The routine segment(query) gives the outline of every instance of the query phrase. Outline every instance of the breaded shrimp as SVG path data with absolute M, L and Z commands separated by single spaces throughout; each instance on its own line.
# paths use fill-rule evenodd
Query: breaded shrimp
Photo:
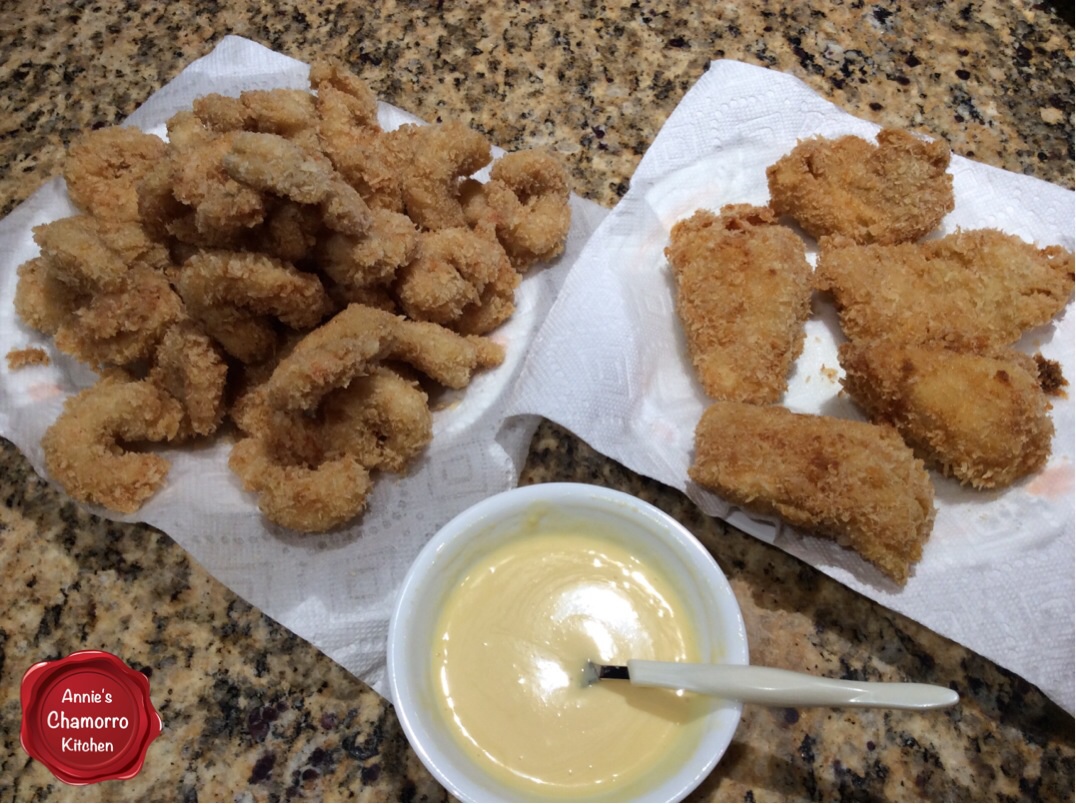
M 460 182 L 490 163 L 492 156 L 490 143 L 482 134 L 459 122 L 453 121 L 434 125 L 400 127 L 410 134 L 411 159 L 403 166 L 402 195 L 407 213 L 420 228 L 431 230 L 466 226 L 466 220 L 460 200 Z
M 523 271 L 535 263 L 550 260 L 562 253 L 571 221 L 567 172 L 554 154 L 541 150 L 525 150 L 504 155 L 493 163 L 489 182 L 482 184 L 474 180 L 466 181 L 461 190 L 466 219 L 472 227 L 484 223 L 493 227 L 497 237 L 517 270 Z
M 140 218 L 137 191 L 137 184 L 145 174 L 166 157 L 167 145 L 158 137 L 128 126 L 111 126 L 87 132 L 79 137 L 70 147 L 64 162 L 63 173 L 68 193 L 74 204 L 82 210 L 102 219 L 136 221 Z
M 497 345 L 482 338 L 461 336 L 436 324 L 408 321 L 381 310 L 352 304 L 325 324 L 306 335 L 278 365 L 270 378 L 268 390 L 270 405 L 279 410 L 312 410 L 329 391 L 347 385 L 356 377 L 370 373 L 377 362 L 389 359 L 406 362 L 446 387 L 459 388 L 466 386 L 476 371 L 499 364 L 503 359 L 503 350 Z
M 182 404 L 185 415 L 180 435 L 206 436 L 215 432 L 223 420 L 225 409 L 225 388 L 227 377 L 227 367 L 219 347 L 194 322 L 184 321 L 173 326 L 165 333 L 157 347 L 148 379 L 161 387 Z
M 470 326 L 466 331 L 471 334 L 484 334 L 509 318 L 514 310 L 515 290 L 519 283 L 519 277 L 501 246 L 496 240 L 464 227 L 443 229 L 420 234 L 415 258 L 400 270 L 395 286 L 395 291 L 405 315 L 414 320 L 434 322 L 454 329 L 461 320 L 466 320 Z
M 68 399 L 61 414 L 47 431 L 42 441 L 46 469 L 71 497 L 82 502 L 98 504 L 123 513 L 133 513 L 162 486 L 170 466 L 164 458 L 149 453 L 126 451 L 124 444 L 168 441 L 177 435 L 183 416 L 182 406 L 157 386 L 147 381 L 133 382 L 122 376 L 106 376 L 93 386 Z

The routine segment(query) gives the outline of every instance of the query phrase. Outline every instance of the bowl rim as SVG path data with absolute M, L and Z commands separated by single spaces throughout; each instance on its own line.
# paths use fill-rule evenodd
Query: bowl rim
M 445 549 L 466 543 L 465 536 L 477 527 L 492 521 L 492 517 L 539 503 L 620 504 L 625 509 L 665 535 L 658 537 L 701 564 L 712 594 L 722 601 L 717 615 L 727 627 L 727 663 L 748 665 L 749 659 L 746 631 L 741 608 L 723 571 L 709 551 L 690 530 L 666 512 L 632 494 L 594 484 L 567 482 L 551 482 L 520 486 L 491 495 L 452 517 L 436 531 L 412 562 L 397 593 L 389 621 L 387 651 L 387 679 L 391 700 L 408 742 L 428 771 L 455 797 L 462 801 L 479 801 L 491 798 L 490 790 L 461 786 L 451 771 L 456 763 L 423 740 L 419 724 L 423 717 L 408 680 L 403 654 L 407 639 L 405 618 L 413 601 L 423 596 L 427 580 Z M 700 745 L 690 756 L 706 760 L 696 763 L 683 762 L 668 778 L 644 791 L 649 801 L 656 794 L 664 801 L 679 801 L 695 789 L 712 772 L 731 744 L 743 709 L 742 702 L 726 701 L 707 715 L 708 719 L 727 712 L 724 722 L 732 725 L 704 732 Z

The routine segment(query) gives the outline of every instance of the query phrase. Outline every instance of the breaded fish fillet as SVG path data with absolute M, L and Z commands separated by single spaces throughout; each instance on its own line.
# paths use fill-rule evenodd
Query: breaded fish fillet
M 1042 468 L 1049 458 L 1054 427 L 1048 415 L 1049 403 L 1040 383 L 1035 359 L 1011 349 L 988 356 L 927 347 L 898 345 L 891 341 L 850 342 L 840 346 L 839 359 L 846 373 L 841 384 L 874 421 L 893 424 L 918 455 L 945 473 L 977 488 L 1000 488 Z
M 1074 285 L 1073 254 L 1058 246 L 1040 248 L 996 229 L 961 231 L 933 241 L 892 246 L 858 246 L 839 239 L 823 239 L 815 276 L 816 288 L 832 292 L 839 311 L 842 329 L 849 340 L 870 340 L 887 337 L 906 343 L 934 343 L 961 350 L 981 351 L 1014 343 L 1026 329 L 1047 323 L 1065 308 L 1072 296 Z
M 877 134 L 877 146 L 859 137 L 849 135 L 831 140 L 818 137 L 806 139 L 766 170 L 772 207 L 779 215 L 789 215 L 811 236 L 844 235 L 860 243 L 892 244 L 914 240 L 934 230 L 946 214 L 955 207 L 951 176 L 946 172 L 951 157 L 948 145 L 942 140 L 924 141 L 903 130 L 885 129 Z
M 791 412 L 778 406 L 761 406 L 719 401 L 705 411 L 696 429 L 694 462 L 688 472 L 691 479 L 748 512 L 781 517 L 788 524 L 833 540 L 861 555 L 900 584 L 907 580 L 912 565 L 918 561 L 934 522 L 933 487 L 921 460 L 917 459 L 892 427 Z
M 723 208 L 719 216 L 703 209 L 674 226 L 666 252 L 677 281 L 677 311 L 683 325 L 696 373 L 707 394 L 716 399 L 765 403 L 779 401 L 787 386 L 790 367 L 803 349 L 804 323 L 810 314 L 811 269 L 806 260 L 803 242 L 792 230 L 775 224 L 775 215 L 768 208 L 734 205 Z

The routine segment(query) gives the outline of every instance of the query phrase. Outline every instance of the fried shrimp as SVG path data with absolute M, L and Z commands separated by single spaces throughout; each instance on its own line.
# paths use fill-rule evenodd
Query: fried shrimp
M 353 304 L 301 340 L 289 355 L 280 361 L 269 381 L 268 396 L 271 405 L 278 410 L 311 410 L 331 390 L 348 385 L 354 378 L 371 372 L 375 364 L 384 360 L 399 360 L 409 364 L 446 387 L 461 388 L 467 385 L 476 371 L 497 365 L 503 360 L 503 350 L 497 345 L 478 337 L 464 337 L 436 324 L 409 321 L 375 308 Z
M 833 294 L 845 335 L 852 340 L 873 340 L 886 337 L 905 343 L 932 343 L 962 350 L 979 351 L 1015 343 L 1028 328 L 1048 323 L 1066 307 L 1074 290 L 1074 255 L 1059 246 L 1040 248 L 996 229 L 961 231 L 936 240 L 891 246 L 858 246 L 846 240 L 823 239 L 815 276 L 816 288 Z
M 851 548 L 900 584 L 905 583 L 930 534 L 935 516 L 933 487 L 924 466 L 891 427 L 792 412 L 779 406 L 758 406 L 736 402 L 717 402 L 705 411 L 696 429 L 694 461 L 688 472 L 691 479 L 747 512 L 779 517 L 791 525 Z
M 97 230 L 93 219 L 87 216 L 72 216 L 34 227 L 33 236 L 40 249 L 41 256 L 46 261 L 55 277 L 73 288 L 87 293 L 101 290 L 114 291 L 123 287 L 128 271 L 128 263 L 103 240 Z
M 182 146 L 173 146 L 170 152 L 172 161 L 173 196 L 192 211 L 192 226 L 170 225 L 169 230 L 173 235 L 198 244 L 216 244 L 230 241 L 263 221 L 266 213 L 266 200 L 257 189 L 245 185 L 230 176 L 224 166 L 224 159 L 231 151 L 232 143 L 238 132 L 227 132 L 222 134 L 186 135 L 187 142 Z
M 334 282 L 349 289 L 372 288 L 391 284 L 400 268 L 411 261 L 418 245 L 419 237 L 415 226 L 407 216 L 384 209 L 373 209 L 370 226 L 365 235 L 357 238 L 335 233 L 324 239 L 319 254 L 319 266 Z
M 183 265 L 178 277 L 178 289 L 185 301 L 199 308 L 236 307 L 257 315 L 272 317 L 295 329 L 309 328 L 321 322 L 332 309 L 332 302 L 317 276 L 299 271 L 288 263 L 261 254 L 203 250 L 190 257 Z
M 514 310 L 514 294 L 520 278 L 497 243 L 467 228 L 451 228 L 420 234 L 415 258 L 400 271 L 395 287 L 395 292 L 406 315 L 415 321 L 429 321 L 453 328 L 462 320 L 468 322 L 468 333 L 479 334 L 487 332 L 509 318 Z
M 893 425 L 918 455 L 948 475 L 976 488 L 1001 488 L 1041 469 L 1049 458 L 1054 428 L 1048 414 L 1049 402 L 1039 382 L 1038 366 L 1033 358 L 1010 349 L 988 355 L 955 352 L 937 348 L 900 345 L 890 341 L 848 342 L 840 347 L 839 358 L 845 373 L 841 385 L 874 421 Z
M 135 221 L 140 217 L 137 190 L 138 181 L 167 155 L 167 145 L 158 137 L 128 126 L 111 126 L 88 132 L 75 141 L 69 149 L 64 163 L 63 174 L 69 196 L 75 205 L 84 211 L 103 219 Z
M 70 285 L 57 279 L 44 258 L 36 257 L 24 263 L 17 268 L 18 278 L 14 298 L 14 307 L 19 318 L 29 326 L 47 335 L 54 335 L 61 325 L 68 321 L 85 297 Z
M 884 129 L 877 134 L 877 146 L 853 135 L 832 140 L 816 137 L 801 141 L 792 151 L 766 170 L 772 207 L 778 215 L 790 215 L 810 236 L 844 235 L 860 243 L 892 244 L 912 241 L 934 230 L 955 204 L 951 176 L 946 172 L 950 161 L 950 147 L 942 140 L 924 141 L 903 130 Z
M 269 193 L 303 204 L 320 205 L 326 225 L 332 230 L 355 236 L 364 234 L 369 225 L 370 211 L 361 195 L 336 172 L 330 160 L 319 152 L 298 145 L 279 135 L 263 133 L 241 132 L 233 136 L 229 152 L 223 156 L 223 167 L 233 179 L 262 192 Z
M 47 470 L 71 497 L 81 502 L 99 504 L 124 513 L 134 512 L 161 487 L 169 468 L 168 462 L 160 456 L 126 450 L 124 445 L 171 440 L 178 433 L 183 414 L 182 406 L 157 386 L 147 381 L 132 381 L 120 376 L 109 376 L 67 400 L 60 415 L 47 431 L 42 442 Z
M 340 526 L 355 518 L 364 508 L 372 483 L 369 471 L 354 457 L 346 454 L 312 468 L 306 465 L 282 463 L 268 452 L 265 442 L 256 438 L 245 438 L 236 443 L 229 456 L 229 466 L 241 480 L 244 488 L 258 495 L 258 507 L 268 519 L 283 527 L 306 533 L 324 532 Z
M 137 265 L 130 271 L 120 289 L 94 294 L 81 303 L 69 319 L 60 324 L 54 334 L 54 340 L 58 349 L 96 368 L 107 366 L 125 367 L 150 357 L 160 339 L 169 327 L 184 316 L 183 303 L 162 273 Z
M 362 512 L 371 486 L 370 470 L 401 471 L 432 439 L 432 419 L 425 394 L 415 383 L 382 366 L 368 375 L 356 378 L 349 386 L 328 393 L 314 412 L 286 412 L 270 409 L 264 385 L 250 391 L 242 420 L 249 435 L 234 447 L 228 464 L 240 477 L 246 489 L 259 494 L 259 507 L 272 522 L 306 532 L 317 532 L 339 527 Z
M 410 136 L 411 159 L 403 166 L 402 195 L 407 213 L 420 228 L 431 230 L 466 226 L 466 220 L 460 198 L 460 182 L 490 163 L 492 156 L 490 143 L 483 135 L 458 122 L 448 122 L 434 125 L 400 127 L 406 133 L 398 136 Z
M 491 169 L 490 180 L 485 185 L 473 180 L 467 182 L 463 190 L 463 204 L 468 223 L 473 226 L 485 223 L 493 226 L 497 237 L 517 270 L 524 270 L 537 262 L 550 260 L 562 253 L 571 221 L 567 173 L 559 160 L 549 151 L 529 150 L 507 154 L 495 161 Z
M 787 387 L 791 366 L 802 350 L 805 334 L 804 325 L 810 314 L 811 272 L 801 239 L 789 229 L 776 225 L 771 209 L 732 204 L 723 208 L 719 216 L 703 209 L 674 226 L 666 253 L 676 278 L 678 315 L 683 325 L 695 371 L 706 393 L 713 398 L 764 404 L 778 401 Z
M 155 352 L 153 364 L 148 379 L 165 390 L 182 405 L 185 414 L 179 435 L 205 436 L 214 433 L 222 422 L 225 411 L 225 389 L 227 377 L 227 367 L 220 349 L 199 327 L 188 320 L 170 328 L 163 336 Z
M 478 371 L 501 364 L 505 347 L 482 336 L 512 315 L 520 276 L 501 244 L 492 218 L 468 226 L 461 202 L 461 184 L 491 161 L 491 144 L 459 122 L 381 130 L 376 96 L 362 79 L 339 63 L 324 61 L 310 66 L 310 90 L 282 88 L 204 95 L 166 120 L 167 140 L 117 126 L 84 136 L 70 150 L 64 174 L 79 214 L 34 229 L 40 253 L 19 266 L 14 303 L 21 321 L 51 337 L 55 347 L 111 377 L 96 390 L 76 398 L 47 442 L 56 476 L 76 497 L 131 511 L 159 486 L 167 467 L 151 457 L 124 453 L 115 442 L 133 439 L 190 440 L 213 437 L 227 418 L 242 434 L 229 463 L 272 521 L 305 532 L 343 525 L 363 511 L 375 471 L 403 471 L 433 438 L 428 389 L 436 384 L 461 390 Z M 559 254 L 564 240 L 553 198 L 565 199 L 563 174 L 537 154 L 504 161 L 498 169 L 502 236 L 516 245 L 518 264 Z M 112 480 L 109 462 L 92 478 L 86 438 L 125 461 Z M 126 429 L 117 422 L 137 397 L 144 402 Z M 65 438 L 76 444 L 71 466 L 64 462 Z M 12 351 L 12 367 L 36 358 Z M 147 491 L 130 489 L 140 471 Z

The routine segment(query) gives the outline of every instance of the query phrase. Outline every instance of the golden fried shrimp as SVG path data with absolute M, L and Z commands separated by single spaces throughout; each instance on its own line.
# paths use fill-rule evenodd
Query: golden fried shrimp
M 210 93 L 192 100 L 192 110 L 195 116 L 206 129 L 213 132 L 224 132 L 248 130 L 252 125 L 252 114 L 239 97 L 229 96 L 218 93 Z
M 561 162 L 550 151 L 526 150 L 507 154 L 493 163 L 490 181 L 484 185 L 472 180 L 466 183 L 463 192 L 464 209 L 469 225 L 476 226 L 483 222 L 492 225 L 500 242 L 517 270 L 524 270 L 536 262 L 551 260 L 562 253 L 570 226 L 571 215 L 567 174 Z
M 383 132 L 378 119 L 376 97 L 364 81 L 340 63 L 324 60 L 311 64 L 309 84 L 316 90 L 317 129 L 320 146 L 349 185 L 355 188 L 371 208 L 405 212 L 400 177 L 410 159 L 411 126 L 392 132 Z
M 252 132 L 238 132 L 232 137 L 230 148 L 223 158 L 223 167 L 232 178 L 260 191 L 269 192 L 305 204 L 318 204 L 324 199 L 334 178 L 334 171 L 330 162 L 319 153 L 305 149 L 278 135 Z
M 377 98 L 363 79 L 338 62 L 327 60 L 319 60 L 310 65 L 309 80 L 311 87 L 317 91 L 319 99 L 326 90 L 345 96 L 351 124 L 371 129 L 379 128 L 377 116 Z
M 174 197 L 194 212 L 194 230 L 204 236 L 212 236 L 218 243 L 221 239 L 245 233 L 263 221 L 266 211 L 266 202 L 261 192 L 235 180 L 224 167 L 224 161 L 231 151 L 234 139 L 244 132 L 227 132 L 200 137 L 190 136 L 186 145 L 170 148 Z
M 88 218 L 89 227 L 109 249 L 118 255 L 127 266 L 142 265 L 158 270 L 165 271 L 171 267 L 170 251 L 165 243 L 151 237 L 142 224 L 130 221 L 95 218 Z
M 128 271 L 128 263 L 101 238 L 93 218 L 83 215 L 78 215 L 35 226 L 33 230 L 33 238 L 40 248 L 40 252 L 57 279 L 82 292 L 93 292 L 101 290 L 116 291 L 124 285 Z
M 384 311 L 360 305 L 351 305 L 302 339 L 290 354 L 279 363 L 269 381 L 269 402 L 274 408 L 285 411 L 310 410 L 332 389 L 346 386 L 356 377 L 371 373 L 375 364 L 383 360 L 399 360 L 409 364 L 441 384 L 451 388 L 461 388 L 467 385 L 476 371 L 497 365 L 503 360 L 503 350 L 497 345 L 478 337 L 463 337 L 435 324 L 408 321 Z
M 99 504 L 121 513 L 133 513 L 161 487 L 169 468 L 168 462 L 160 456 L 125 450 L 126 444 L 168 441 L 177 435 L 183 415 L 182 406 L 154 384 L 144 381 L 133 382 L 120 377 L 104 377 L 91 387 L 68 399 L 61 414 L 45 433 L 42 443 L 46 469 L 71 497 L 81 502 Z
M 231 177 L 253 188 L 304 204 L 321 205 L 326 225 L 332 230 L 355 236 L 363 235 L 369 226 L 370 211 L 360 194 L 337 173 L 329 160 L 320 153 L 302 147 L 278 135 L 248 132 L 234 134 L 230 151 L 223 157 L 224 168 Z
M 361 513 L 370 486 L 369 473 L 372 469 L 399 472 L 432 440 L 432 419 L 425 394 L 417 384 L 384 367 L 377 367 L 373 372 L 327 394 L 313 413 L 277 411 L 270 407 L 265 384 L 248 389 L 237 417 L 248 436 L 233 449 L 229 464 L 250 491 L 258 492 L 260 509 L 275 523 L 304 532 L 317 532 L 340 526 Z M 329 496 L 322 489 L 323 485 L 338 493 Z
M 14 308 L 20 319 L 29 326 L 47 335 L 54 335 L 61 325 L 68 321 L 85 299 L 85 294 L 56 278 L 49 268 L 48 260 L 37 256 L 19 266 L 17 283 L 14 298 Z
M 269 90 L 245 90 L 240 95 L 240 99 L 248 111 L 250 118 L 247 129 L 256 131 L 281 135 L 291 140 L 306 144 L 314 144 L 316 113 L 315 99 L 308 91 L 299 89 L 277 88 Z
M 257 438 L 245 438 L 235 444 L 229 457 L 229 466 L 241 480 L 244 488 L 257 494 L 259 508 L 269 520 L 283 527 L 306 533 L 324 532 L 344 525 L 363 511 L 372 483 L 369 471 L 353 456 L 345 454 L 314 467 L 303 464 L 283 463 L 267 449 L 265 442 Z
M 188 313 L 227 354 L 244 364 L 257 364 L 272 357 L 279 345 L 281 336 L 269 317 L 228 305 L 214 306 L 200 302 L 193 297 L 184 301 Z
M 403 166 L 402 195 L 407 213 L 420 228 L 432 230 L 467 226 L 460 198 L 460 180 L 469 176 L 490 163 L 492 157 L 490 143 L 482 134 L 469 128 L 465 124 L 453 121 L 434 125 L 401 127 L 406 132 L 400 137 L 410 137 L 411 159 Z
M 338 389 L 325 396 L 319 410 L 319 436 L 328 454 L 343 453 L 353 455 L 367 468 L 393 472 L 403 471 L 408 463 L 432 441 L 432 417 L 428 405 L 428 397 L 415 382 L 404 378 L 390 369 L 379 367 L 370 374 L 357 378 L 346 388 Z
M 335 282 L 350 289 L 370 288 L 391 284 L 400 268 L 412 260 L 418 245 L 418 233 L 410 219 L 405 215 L 381 209 L 372 209 L 371 224 L 365 235 L 357 238 L 339 234 L 332 234 L 322 240 L 318 251 L 318 266 Z
M 905 343 L 934 343 L 961 350 L 981 351 L 1014 343 L 1029 328 L 1048 323 L 1068 305 L 1074 290 L 1074 255 L 1056 245 L 1040 249 L 1014 236 L 990 229 L 964 231 L 916 244 L 859 246 L 842 239 L 823 239 L 814 281 L 818 289 L 832 293 L 839 312 L 842 330 L 850 340 L 873 340 L 886 337 Z
M 85 298 L 70 318 L 60 324 L 53 335 L 58 349 L 94 367 L 111 366 L 129 366 L 149 357 L 168 328 L 184 316 L 184 304 L 161 272 L 142 266 L 135 266 L 128 273 L 122 286 L 116 290 L 101 291 Z
M 321 234 L 322 215 L 317 208 L 282 199 L 271 207 L 260 230 L 252 234 L 251 240 L 255 242 L 258 250 L 282 260 L 294 263 L 307 259 L 313 255 Z
M 376 105 L 372 99 L 357 98 L 326 83 L 318 85 L 318 136 L 322 151 L 328 156 L 344 179 L 360 193 L 370 206 L 400 212 L 404 210 L 399 178 L 409 152 L 404 146 L 409 138 L 404 134 L 386 134 L 381 131 L 376 118 Z
M 82 210 L 103 219 L 135 221 L 139 219 L 137 184 L 146 173 L 167 156 L 167 145 L 158 137 L 128 126 L 112 126 L 87 132 L 72 144 L 64 161 L 63 174 L 69 195 L 74 204 Z
M 732 204 L 722 209 L 720 216 L 702 209 L 673 227 L 666 255 L 672 267 L 677 287 L 677 312 L 682 322 L 695 371 L 706 393 L 712 398 L 761 404 L 778 402 L 787 387 L 789 373 L 804 344 L 804 324 L 810 315 L 811 271 L 801 239 L 791 229 L 777 225 L 771 209 Z
M 857 552 L 898 583 L 905 583 L 932 529 L 935 514 L 933 486 L 923 464 L 890 427 L 828 417 L 794 413 L 777 406 L 759 406 L 736 402 L 716 402 L 705 411 L 696 429 L 694 462 L 689 470 L 690 479 L 750 513 L 779 517 L 792 526 L 830 539 Z
M 902 345 L 889 341 L 847 342 L 840 347 L 839 358 L 845 373 L 841 385 L 874 421 L 893 425 L 917 454 L 946 474 L 976 488 L 1004 487 L 1042 468 L 1049 458 L 1054 428 L 1048 414 L 1049 403 L 1039 381 L 1037 364 L 1031 357 L 1008 349 L 988 356 L 934 348 Z
M 270 316 L 297 330 L 318 325 L 331 311 L 333 304 L 317 276 L 297 270 L 289 263 L 258 253 L 205 250 L 196 253 L 183 264 L 177 280 L 178 291 L 186 302 L 201 307 L 237 307 L 258 315 Z
M 400 270 L 394 290 L 404 312 L 413 320 L 434 322 L 455 329 L 457 323 L 466 318 L 472 334 L 482 334 L 489 331 L 511 316 L 514 309 L 514 295 L 520 279 L 497 241 L 464 227 L 444 229 L 420 234 L 415 258 Z M 481 331 L 472 327 L 483 326 Z
M 215 432 L 223 420 L 225 409 L 225 388 L 227 377 L 227 367 L 220 349 L 199 327 L 188 320 L 173 326 L 165 333 L 157 347 L 148 379 L 161 387 L 181 404 L 185 414 L 179 435 L 205 436 Z
M 942 140 L 924 141 L 903 130 L 885 129 L 878 133 L 876 146 L 856 136 L 846 136 L 831 141 L 817 136 L 800 142 L 791 152 L 766 169 L 772 207 L 778 215 L 790 215 L 810 236 L 844 235 L 860 243 L 892 244 L 913 241 L 934 230 L 955 205 L 951 176 L 946 172 L 950 161 L 949 146 Z
M 147 234 L 158 240 L 163 240 L 170 234 L 169 226 L 175 219 L 192 214 L 190 209 L 173 195 L 172 160 L 167 158 L 153 165 L 142 177 L 136 187 L 139 216 L 142 225 Z

